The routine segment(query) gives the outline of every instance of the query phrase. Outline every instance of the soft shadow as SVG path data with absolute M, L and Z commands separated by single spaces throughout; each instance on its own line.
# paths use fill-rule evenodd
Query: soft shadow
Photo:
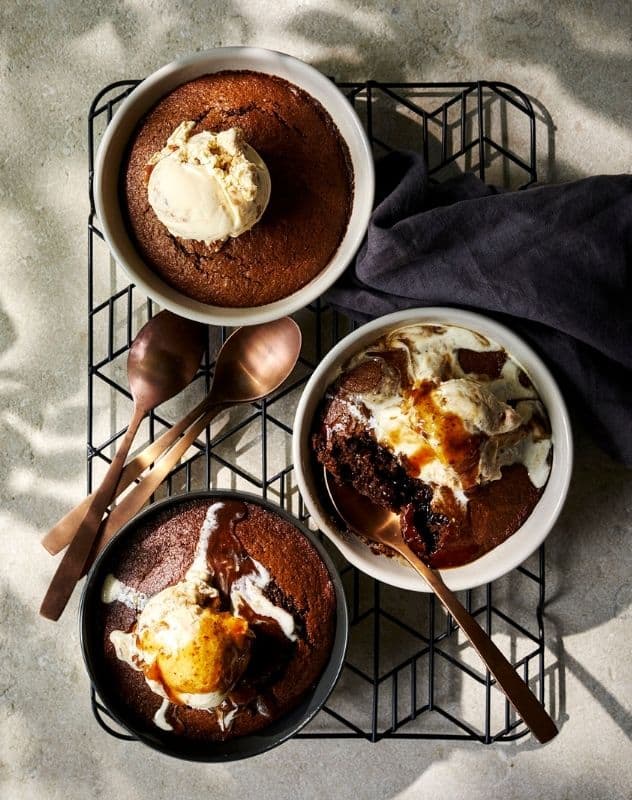
M 21 744 L 11 768 L 20 770 L 20 790 L 52 796 L 64 786 L 69 798 L 112 794 L 145 798 L 180 795 L 184 785 L 190 794 L 256 795 L 261 789 L 261 767 L 278 775 L 279 798 L 326 784 L 331 797 L 358 796 L 357 784 L 330 786 L 349 766 L 378 797 L 403 790 L 430 767 L 449 767 L 446 743 L 384 742 L 375 750 L 364 742 L 344 742 L 344 759 L 339 741 L 318 752 L 332 761 L 312 759 L 309 743 L 296 740 L 256 760 L 230 766 L 186 764 L 172 761 L 137 745 L 122 744 L 102 735 L 89 715 L 88 680 L 81 666 L 72 609 L 56 629 L 36 617 L 34 610 L 7 585 L 0 600 L 3 618 L 0 702 L 8 740 Z M 88 23 L 84 14 L 30 13 L 28 46 L 22 51 L 15 47 L 14 29 L 25 24 L 24 7 L 7 3 L 0 32 L 3 52 L 10 54 L 10 69 L 3 73 L 3 90 L 14 99 L 15 125 L 25 130 L 37 129 L 44 117 L 52 123 L 41 141 L 43 159 L 51 163 L 62 138 L 86 169 L 84 121 L 72 124 L 78 140 L 66 139 L 66 105 L 86 109 L 95 92 L 111 80 L 141 76 L 177 55 L 224 43 L 252 40 L 254 26 L 242 17 L 239 5 L 224 1 L 209 23 L 209 7 L 198 6 L 189 13 L 200 34 L 183 38 L 151 8 L 127 3 L 123 12 L 109 12 L 107 6 L 94 6 Z M 632 490 L 632 475 L 608 460 L 580 434 L 573 483 L 567 507 L 549 540 L 549 606 L 554 654 L 596 698 L 623 731 L 630 730 L 630 715 L 603 683 L 563 649 L 561 636 L 594 629 L 629 609 L 629 544 L 623 527 L 606 530 L 602 518 L 629 520 L 625 503 Z M 573 15 L 578 5 L 567 1 L 528 16 L 533 36 L 488 36 L 481 20 L 482 42 L 494 42 L 490 56 L 552 65 L 565 89 L 587 107 L 619 125 L 630 125 L 632 109 L 627 94 L 609 89 L 620 86 L 631 62 L 622 54 L 604 54 L 577 44 L 563 14 Z M 288 20 L 287 32 L 330 48 L 331 52 L 311 62 L 327 74 L 346 80 L 400 80 L 405 76 L 402 31 L 396 7 L 379 19 L 380 47 L 376 47 L 376 33 L 353 21 L 354 5 L 347 3 L 341 13 L 311 10 L 297 13 Z M 18 390 L 25 397 L 19 412 L 30 426 L 41 425 L 51 393 L 65 417 L 58 429 L 79 435 L 84 431 L 85 408 L 71 406 L 78 386 L 65 384 L 58 367 L 64 358 L 84 361 L 85 342 L 72 338 L 85 320 L 83 304 L 54 329 L 66 333 L 67 342 L 41 342 L 43 350 L 35 362 L 2 373 L 2 404 L 14 406 Z M 64 215 L 51 206 L 41 209 L 40 188 L 31 176 L 22 187 L 16 180 L 6 204 L 23 229 L 56 239 L 60 259 L 86 245 L 75 240 Z M 36 454 L 39 474 L 68 483 L 77 477 L 68 458 L 59 453 L 35 454 L 27 439 L 2 431 L 12 446 L 0 448 L 0 473 L 4 479 L 21 470 L 32 470 Z M 63 512 L 62 502 L 32 493 L 8 498 L 8 507 L 18 524 L 37 521 L 43 530 Z M 93 66 L 98 37 L 82 43 L 83 50 L 68 48 L 68 39 L 78 40 L 110 26 L 119 49 L 116 57 L 103 56 L 93 85 L 86 86 L 82 78 L 87 64 Z M 428 44 L 415 44 L 415 53 L 428 57 L 419 63 L 420 77 L 447 57 L 433 42 L 443 20 L 435 13 L 417 21 L 420 39 L 425 31 Z M 605 3 L 577 13 L 593 14 L 600 30 L 615 32 L 624 28 L 630 5 Z M 60 86 L 63 93 L 29 109 L 19 103 L 30 69 L 41 87 Z M 609 790 L 579 770 L 568 786 L 570 793 L 606 797 Z M 539 177 L 550 180 L 556 177 L 554 128 L 545 109 L 535 101 L 542 122 L 548 129 L 547 174 Z M 416 128 L 396 110 L 391 121 L 401 134 L 398 146 L 417 145 Z M 16 329 L 7 311 L 0 311 L 1 355 L 17 342 Z M 30 265 L 24 287 L 35 297 L 45 289 L 63 298 L 59 284 L 43 283 Z M 24 580 L 40 585 L 45 568 L 31 539 L 35 581 L 31 564 L 20 564 Z M 547 796 L 550 776 L 532 771 L 528 779 L 532 794 Z M 44 63 L 36 59 L 43 43 L 65 55 L 56 62 Z M 473 775 L 481 757 L 480 745 L 463 745 L 458 750 L 471 753 Z M 7 141 L 0 143 L 0 161 L 18 158 Z M 497 22 L 521 26 L 522 8 Z M 178 16 L 182 6 L 167 1 L 160 14 Z M 564 669 L 560 670 L 560 717 L 565 713 Z M 384 753 L 394 756 L 392 769 L 384 775 Z M 44 259 L 38 242 L 29 249 Z M 441 144 L 435 138 L 430 149 L 434 155 Z M 31 175 L 31 163 L 24 163 L 24 175 Z M 138 48 L 149 36 L 151 48 Z M 83 454 L 75 460 L 83 470 Z M 535 747 L 528 742 L 513 749 Z
M 632 107 L 623 76 L 629 74 L 632 55 L 629 34 L 617 50 L 610 45 L 609 38 L 621 40 L 621 32 L 632 30 L 632 6 L 628 3 L 606 2 L 590 4 L 577 3 L 572 0 L 562 0 L 556 3 L 535 3 L 526 15 L 522 5 L 500 7 L 488 17 L 481 15 L 474 18 L 479 32 L 479 41 L 482 47 L 493 45 L 488 51 L 491 57 L 511 62 L 530 63 L 536 66 L 544 65 L 554 70 L 557 79 L 567 93 L 573 96 L 588 109 L 624 128 L 629 128 L 632 123 Z M 578 119 L 576 131 L 580 132 L 584 122 Z M 586 41 L 586 31 L 591 31 L 590 41 Z
M 554 633 L 549 638 L 549 646 L 560 664 L 561 691 L 565 686 L 563 672 L 567 669 L 584 686 L 611 717 L 627 737 L 631 736 L 632 728 L 630 715 L 605 684 L 568 652 L 563 641 L 565 637 L 597 629 L 606 623 L 629 612 L 632 596 L 632 583 L 629 566 L 629 540 L 627 499 L 632 493 L 632 473 L 613 461 L 598 448 L 580 423 L 575 420 L 575 463 L 568 499 L 559 521 L 547 540 L 548 600 L 545 620 Z M 605 664 L 596 633 L 588 647 L 593 648 L 587 656 L 596 664 Z M 607 645 L 611 649 L 614 645 L 609 638 Z
M 536 136 L 538 175 L 538 183 L 553 183 L 557 180 L 558 168 L 556 160 L 555 139 L 556 127 L 550 113 L 541 101 L 531 95 L 527 95 L 534 109 L 536 117 Z
M 566 711 L 566 685 L 565 672 L 567 671 L 582 684 L 596 702 L 601 706 L 620 729 L 628 740 L 632 740 L 632 715 L 606 685 L 592 674 L 583 664 L 570 654 L 565 646 L 563 636 L 559 634 L 564 624 L 554 613 L 548 612 L 547 617 L 547 622 L 549 629 L 553 628 L 554 632 L 550 639 L 550 647 L 559 665 L 559 673 L 558 678 L 561 682 L 559 687 L 560 707 L 560 715 L 556 719 L 568 720 L 568 715 Z

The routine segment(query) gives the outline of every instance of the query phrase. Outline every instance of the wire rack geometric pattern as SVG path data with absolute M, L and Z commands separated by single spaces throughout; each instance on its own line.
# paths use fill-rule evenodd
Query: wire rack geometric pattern
M 327 704 L 299 737 L 306 738 L 362 738 L 374 742 L 386 737 L 475 740 L 486 743 L 516 739 L 528 732 L 451 619 L 433 597 L 386 587 L 357 571 L 332 550 L 345 583 L 350 615 L 350 646 L 341 679 Z M 366 83 L 339 83 L 365 124 L 376 157 L 402 146 L 423 152 L 432 175 L 439 181 L 458 171 L 472 171 L 509 188 L 525 188 L 536 181 L 535 114 L 527 97 L 514 87 L 498 82 L 432 83 Z M 210 487 L 243 489 L 268 497 L 311 524 L 295 484 L 289 454 L 293 413 L 300 392 L 323 355 L 355 325 L 319 301 L 295 315 L 304 333 L 304 346 L 296 369 L 286 386 L 268 399 L 220 416 L 194 445 L 155 497 Z M 92 193 L 93 166 L 98 142 L 117 108 L 139 81 L 111 83 L 96 95 L 88 114 L 90 210 L 88 224 L 88 421 L 87 466 L 88 491 L 107 467 L 118 439 L 124 434 L 131 401 L 124 370 L 128 348 L 140 326 L 159 309 L 135 290 L 111 258 L 98 225 Z M 465 605 L 480 621 L 544 702 L 547 696 L 543 613 L 545 598 L 545 559 L 543 546 L 528 562 L 493 584 L 460 594 Z M 152 411 L 141 433 L 141 447 L 152 441 L 210 388 L 216 350 L 229 333 L 228 329 L 212 330 L 202 367 L 184 399 Z M 115 727 L 92 689 L 92 706 L 99 724 L 115 737 L 130 738 Z

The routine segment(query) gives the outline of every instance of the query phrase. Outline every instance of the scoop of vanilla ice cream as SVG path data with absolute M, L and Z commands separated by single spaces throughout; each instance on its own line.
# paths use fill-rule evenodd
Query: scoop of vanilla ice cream
M 386 364 L 395 363 L 398 375 L 395 381 L 381 380 L 374 391 L 351 391 L 345 401 L 350 415 L 371 430 L 377 441 L 399 457 L 408 474 L 431 486 L 441 511 L 444 489 L 450 489 L 459 505 L 468 504 L 468 491 L 474 487 L 502 478 L 502 467 L 522 463 L 536 489 L 544 486 L 550 472 L 552 439 L 550 432 L 537 419 L 546 420 L 546 414 L 530 381 L 523 382 L 524 369 L 505 351 L 500 374 L 488 380 L 475 379 L 461 364 L 461 351 L 503 353 L 503 348 L 483 335 L 459 326 L 420 324 L 394 330 L 355 355 L 348 365 L 349 370 L 366 360 L 382 357 Z
M 425 477 L 433 482 L 450 486 L 454 490 L 471 488 L 472 482 L 479 484 L 500 478 L 501 457 L 509 451 L 501 444 L 511 438 L 522 439 L 525 433 L 521 428 L 523 420 L 520 414 L 507 404 L 498 399 L 491 391 L 479 382 L 469 378 L 443 380 L 430 393 L 432 404 L 415 406 L 416 419 L 415 426 L 423 430 L 427 442 L 433 449 L 437 460 L 428 464 Z M 455 437 L 461 440 L 461 435 L 449 422 L 450 415 L 459 419 L 463 434 L 475 436 L 481 433 L 485 437 L 479 446 L 476 471 L 472 472 L 469 447 L 462 441 L 460 450 L 454 451 Z
M 203 241 L 208 244 L 236 237 L 253 227 L 263 215 L 269 201 L 271 185 L 268 169 L 258 153 L 244 141 L 242 130 L 236 127 L 217 133 L 207 131 L 191 136 L 195 121 L 185 121 L 178 126 L 168 139 L 165 147 L 149 160 L 151 171 L 148 183 L 148 200 L 158 218 L 173 235 L 183 239 Z
M 247 621 L 228 612 L 220 612 L 207 605 L 200 605 L 203 600 L 193 582 L 184 581 L 167 588 L 150 598 L 138 618 L 135 629 L 131 632 L 113 631 L 110 637 L 118 658 L 143 671 L 152 690 L 173 702 L 201 709 L 210 709 L 219 706 L 246 668 L 250 657 L 252 638 Z
M 524 459 L 523 448 L 527 439 L 527 432 L 523 427 L 524 418 L 518 411 L 499 399 L 487 388 L 477 381 L 467 378 L 449 380 L 440 384 L 432 393 L 435 402 L 443 412 L 457 415 L 468 430 L 473 433 L 484 433 L 488 438 L 483 442 L 480 452 L 476 482 L 481 484 L 502 478 L 501 467 Z
M 508 441 L 515 431 L 516 438 L 524 438 L 523 418 L 516 410 L 496 397 L 492 392 L 479 382 L 469 378 L 442 380 L 418 400 L 413 392 L 405 398 L 399 393 L 380 397 L 363 395 L 362 401 L 370 414 L 369 423 L 374 429 L 378 440 L 385 443 L 395 452 L 406 457 L 409 463 L 417 467 L 419 478 L 430 484 L 449 487 L 460 498 L 472 479 L 478 484 L 500 477 L 500 467 L 508 461 L 503 460 L 511 451 L 504 444 L 516 444 Z M 467 486 L 454 451 L 455 437 L 467 437 L 482 433 L 486 439 L 481 446 L 476 475 L 468 469 Z M 457 417 L 460 422 L 457 430 L 450 421 L 450 417 Z M 469 452 L 464 447 L 463 453 L 466 458 Z
M 445 381 L 439 384 L 432 392 L 433 399 L 442 412 L 454 414 L 461 418 L 464 425 L 472 432 L 481 432 L 490 436 L 508 433 L 520 427 L 523 421 L 521 415 L 509 405 L 499 400 L 492 392 L 477 381 L 467 378 L 460 378 Z

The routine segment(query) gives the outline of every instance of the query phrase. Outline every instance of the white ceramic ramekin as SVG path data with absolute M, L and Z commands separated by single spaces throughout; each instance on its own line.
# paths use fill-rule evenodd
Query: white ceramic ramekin
M 135 284 L 152 299 L 179 315 L 210 324 L 237 326 L 262 323 L 292 313 L 316 299 L 340 276 L 356 252 L 366 231 L 374 197 L 374 168 L 370 145 L 362 125 L 351 105 L 334 83 L 313 67 L 289 55 L 264 49 L 247 47 L 226 47 L 209 50 L 177 60 L 156 71 L 135 88 L 123 102 L 107 128 L 98 150 L 95 166 L 94 199 L 103 234 L 114 257 Z M 222 70 L 251 70 L 279 76 L 302 88 L 322 104 L 331 116 L 348 147 L 354 172 L 354 200 L 347 231 L 331 261 L 316 277 L 295 293 L 274 302 L 251 308 L 228 308 L 210 305 L 192 299 L 171 287 L 145 264 L 128 233 L 120 203 L 119 185 L 121 168 L 131 136 L 140 120 L 161 98 L 180 85 L 197 77 Z
M 505 348 L 525 369 L 537 390 L 549 414 L 554 444 L 551 473 L 542 496 L 525 523 L 503 543 L 475 561 L 463 566 L 442 570 L 441 574 L 447 585 L 454 590 L 469 589 L 492 581 L 519 565 L 538 548 L 554 525 L 563 506 L 571 477 L 573 456 L 571 428 L 566 405 L 553 377 L 538 355 L 521 339 L 506 327 L 482 315 L 457 309 L 431 307 L 397 312 L 377 319 L 359 328 L 336 345 L 319 364 L 306 386 L 299 402 L 294 421 L 293 458 L 298 486 L 310 513 L 317 524 L 350 562 L 364 572 L 385 583 L 405 589 L 428 592 L 429 588 L 420 576 L 399 559 L 375 554 L 357 537 L 343 531 L 323 501 L 321 484 L 316 478 L 310 436 L 315 414 L 328 386 L 335 380 L 345 362 L 353 355 L 388 331 L 416 323 L 458 325 L 481 333 Z

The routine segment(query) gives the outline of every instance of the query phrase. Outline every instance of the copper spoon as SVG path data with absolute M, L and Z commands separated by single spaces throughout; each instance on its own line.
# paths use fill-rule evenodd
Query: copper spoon
M 392 512 L 376 505 L 347 484 L 340 484 L 325 470 L 325 482 L 332 504 L 343 522 L 352 530 L 399 553 L 422 576 L 446 609 L 450 613 L 490 671 L 505 694 L 539 742 L 544 743 L 555 737 L 558 731 L 552 719 L 539 701 L 491 639 L 443 581 L 439 572 L 425 564 L 408 546 L 403 539 L 398 516 Z
M 190 383 L 198 369 L 207 340 L 207 329 L 204 325 L 183 319 L 168 311 L 162 311 L 154 317 L 140 330 L 129 351 L 127 366 L 129 384 L 134 404 L 132 416 L 127 430 L 101 484 L 94 494 L 70 545 L 57 569 L 41 605 L 40 614 L 48 619 L 57 620 L 63 611 L 83 570 L 90 553 L 104 513 L 112 499 L 129 450 L 141 422 L 149 411 L 175 395 Z
M 119 496 L 148 466 L 156 461 L 162 453 L 170 447 L 176 440 L 206 409 L 210 394 L 176 424 L 167 430 L 151 444 L 146 447 L 125 465 L 114 493 L 114 498 Z M 51 555 L 55 555 L 65 548 L 72 540 L 94 496 L 94 492 L 85 498 L 63 517 L 42 538 L 41 543 Z
M 208 394 L 195 408 L 130 461 L 124 468 L 115 491 L 115 497 L 122 493 L 138 476 L 178 439 L 180 435 L 202 415 L 211 409 L 215 409 L 213 416 L 219 411 L 218 405 L 230 389 L 231 380 L 238 379 L 239 383 L 235 388 L 242 402 L 251 401 L 269 393 L 291 372 L 300 349 L 301 336 L 297 325 L 289 317 L 263 324 L 239 328 L 230 335 L 217 354 L 213 385 Z M 91 494 L 69 512 L 43 537 L 42 544 L 53 555 L 57 554 L 72 540 L 93 496 Z M 248 366 L 248 372 L 236 364 L 245 364 L 244 358 L 255 361 Z M 254 375 L 265 369 L 267 373 L 258 375 L 257 381 L 265 381 L 265 385 L 255 382 Z M 269 364 L 270 353 L 274 362 Z
M 212 388 L 206 400 L 207 409 L 178 442 L 160 458 L 157 463 L 140 482 L 113 510 L 103 523 L 95 555 L 112 537 L 147 501 L 201 433 L 221 410 L 233 405 L 257 401 L 268 395 L 279 387 L 291 373 L 300 353 L 302 338 L 300 328 L 292 319 L 286 317 L 279 320 L 255 326 L 240 328 L 229 337 L 218 355 Z

